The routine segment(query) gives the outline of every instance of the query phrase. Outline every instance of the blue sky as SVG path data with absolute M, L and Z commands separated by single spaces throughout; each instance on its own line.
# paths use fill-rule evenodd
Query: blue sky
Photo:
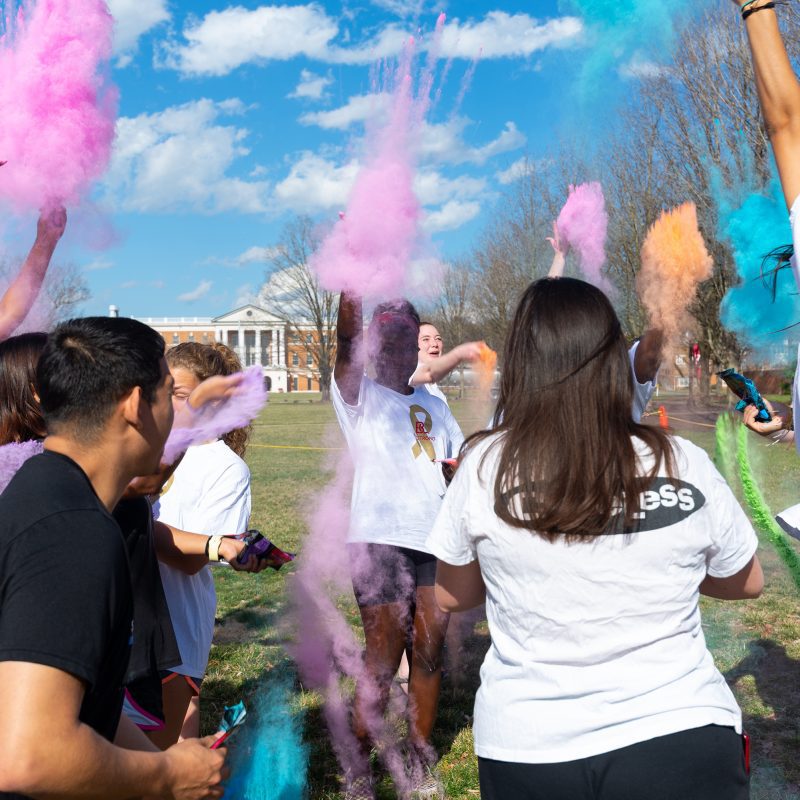
M 376 109 L 370 94 L 370 64 L 395 55 L 410 33 L 433 30 L 439 10 L 448 13 L 439 72 L 452 59 L 440 102 L 427 123 L 417 191 L 428 215 L 426 225 L 444 258 L 463 253 L 480 234 L 495 203 L 524 159 L 542 158 L 556 130 L 568 85 L 585 42 L 582 19 L 560 13 L 555 0 L 531 2 L 429 2 L 425 0 L 353 0 L 272 6 L 249 0 L 110 0 L 117 25 L 113 77 L 121 92 L 117 139 L 111 166 L 95 197 L 102 216 L 76 213 L 56 258 L 84 267 L 93 297 L 83 310 L 103 314 L 112 302 L 127 316 L 218 315 L 252 298 L 264 280 L 264 256 L 292 215 L 306 213 L 322 220 L 336 218 L 355 173 L 365 110 Z M 475 74 L 459 108 L 454 107 L 464 78 L 477 59 Z M 98 251 L 87 249 L 86 242 L 111 235 L 111 244 Z

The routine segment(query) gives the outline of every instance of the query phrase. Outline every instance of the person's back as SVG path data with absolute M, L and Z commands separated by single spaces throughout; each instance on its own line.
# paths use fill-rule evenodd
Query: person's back
M 484 742 L 479 755 L 503 761 L 570 761 L 698 725 L 718 724 L 741 729 L 741 712 L 705 645 L 699 610 L 699 587 L 708 574 L 723 578 L 736 573 L 752 559 L 756 541 L 751 525 L 705 453 L 687 440 L 674 439 L 677 474 L 671 479 L 662 469 L 645 493 L 633 533 L 620 529 L 587 542 L 566 542 L 520 531 L 496 517 L 484 487 L 495 484 L 498 452 L 495 437 L 476 446 L 461 465 L 444 506 L 450 513 L 437 521 L 438 530 L 458 530 L 467 518 L 474 537 L 439 542 L 439 554 L 451 562 L 478 557 L 486 590 L 486 607 L 492 641 L 482 672 L 482 684 L 476 699 L 476 740 Z M 640 446 L 647 469 L 647 452 Z
M 619 321 L 605 295 L 584 282 L 561 278 L 534 282 L 520 300 L 506 345 L 496 431 L 479 432 L 466 442 L 466 451 L 427 543 L 439 559 L 435 594 L 443 611 L 465 610 L 485 600 L 492 643 L 483 665 L 475 710 L 474 736 L 484 800 L 614 800 L 648 797 L 652 800 L 745 800 L 748 781 L 742 756 L 741 713 L 704 643 L 698 604 L 700 593 L 725 599 L 756 597 L 763 587 L 755 532 L 723 478 L 700 448 L 631 419 L 630 361 Z M 559 405 L 560 396 L 581 396 L 578 406 Z

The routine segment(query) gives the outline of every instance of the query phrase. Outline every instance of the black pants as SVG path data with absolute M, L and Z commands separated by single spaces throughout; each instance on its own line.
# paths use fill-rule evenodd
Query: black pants
M 592 757 L 568 762 L 541 764 L 513 763 L 479 758 L 481 800 L 747 800 L 749 796 L 749 776 L 746 771 L 742 738 L 731 728 L 712 725 L 660 737 Z

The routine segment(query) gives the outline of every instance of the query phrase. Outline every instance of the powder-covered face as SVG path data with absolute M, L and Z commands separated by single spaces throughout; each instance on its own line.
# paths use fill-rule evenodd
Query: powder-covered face
M 419 353 L 418 346 L 418 327 L 414 319 L 399 313 L 390 312 L 381 315 L 370 324 L 368 335 L 369 355 L 374 367 L 378 383 L 398 391 L 407 386 L 410 378 L 417 366 Z
M 436 327 L 430 324 L 422 324 L 420 328 L 418 339 L 418 343 L 420 360 L 424 360 L 437 358 L 442 355 L 444 349 L 443 340 L 439 332 Z

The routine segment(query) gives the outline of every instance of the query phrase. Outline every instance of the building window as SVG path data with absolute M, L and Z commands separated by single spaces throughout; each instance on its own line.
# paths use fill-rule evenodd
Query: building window
M 293 391 L 298 391 L 298 379 L 296 376 L 293 380 Z
M 202 335 L 202 341 L 203 343 L 207 343 L 208 341 L 208 334 L 207 332 L 203 332 Z
M 195 338 L 194 333 L 195 332 L 190 332 L 188 335 L 188 337 L 189 341 L 193 342 Z
M 299 343 L 300 339 L 299 334 L 295 332 L 291 334 L 291 342 L 295 343 Z
M 311 351 L 307 351 L 306 356 L 306 365 L 310 367 L 311 366 L 313 366 L 313 355 Z
M 295 366 L 299 366 L 299 356 L 297 352 L 296 351 L 292 353 L 292 365 Z
M 310 391 L 312 390 L 312 379 L 309 377 L 307 377 L 307 390 Z
M 313 338 L 312 334 L 307 334 L 306 337 L 306 344 L 312 344 L 313 342 Z
M 177 333 L 173 333 L 172 336 L 172 344 L 175 345 L 179 343 L 179 336 Z

